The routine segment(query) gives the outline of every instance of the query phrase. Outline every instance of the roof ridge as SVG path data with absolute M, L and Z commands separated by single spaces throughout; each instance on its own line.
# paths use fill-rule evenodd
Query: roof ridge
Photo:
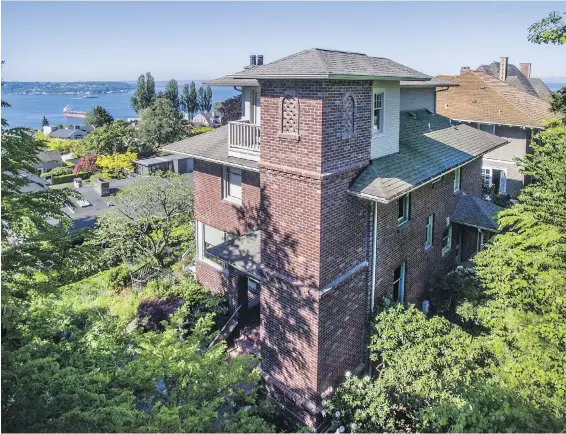
M 329 51 L 331 50 L 326 50 L 315 48 L 310 50 L 315 51 L 320 60 L 324 66 L 326 74 L 330 74 L 330 66 L 329 66 L 321 52 L 322 51 Z

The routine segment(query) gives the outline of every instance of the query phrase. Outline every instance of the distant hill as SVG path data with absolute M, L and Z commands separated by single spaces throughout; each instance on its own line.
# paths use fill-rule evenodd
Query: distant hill
M 122 82 L 99 82 L 95 81 L 73 82 L 21 82 L 14 81 L 10 82 L 5 82 L 1 92 L 8 94 L 28 94 L 32 95 L 45 94 L 49 95 L 58 94 L 93 94 L 124 93 L 134 90 L 136 86 Z

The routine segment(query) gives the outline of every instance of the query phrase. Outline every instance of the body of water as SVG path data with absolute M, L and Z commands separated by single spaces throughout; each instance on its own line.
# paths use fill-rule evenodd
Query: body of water
M 83 123 L 83 119 L 63 116 L 63 109 L 67 104 L 74 110 L 87 112 L 93 107 L 99 105 L 103 107 L 116 119 L 123 119 L 139 117 L 131 107 L 130 100 L 133 92 L 126 93 L 103 94 L 96 98 L 84 98 L 80 95 L 2 95 L 2 99 L 8 102 L 12 107 L 2 108 L 2 117 L 8 121 L 10 127 L 27 127 L 35 129 L 40 129 L 44 115 L 51 125 L 61 124 L 66 125 L 70 124 L 79 125 Z M 223 101 L 238 94 L 232 87 L 212 87 L 213 102 Z M 158 85 L 156 91 L 163 91 L 162 87 Z M 200 82 L 195 82 L 198 88 Z
M 130 99 L 133 93 L 102 94 L 98 98 L 88 99 L 78 95 L 2 95 L 2 99 L 10 103 L 11 107 L 2 109 L 2 118 L 6 119 L 11 127 L 30 127 L 38 130 L 41 126 L 44 115 L 51 125 L 61 124 L 65 125 L 70 124 L 82 124 L 83 120 L 78 118 L 68 118 L 63 115 L 63 109 L 67 104 L 74 110 L 88 112 L 93 106 L 102 105 L 115 119 L 124 119 L 138 117 L 131 107 Z M 232 87 L 213 87 L 213 102 L 223 101 L 238 94 Z M 546 83 L 553 92 L 559 89 L 566 83 Z M 160 82 L 156 88 L 157 92 L 163 90 Z M 194 81 L 197 87 L 202 83 Z

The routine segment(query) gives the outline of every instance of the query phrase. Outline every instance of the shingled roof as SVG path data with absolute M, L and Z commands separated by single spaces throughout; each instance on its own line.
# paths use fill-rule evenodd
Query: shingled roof
M 245 70 L 239 73 L 227 76 L 239 79 L 281 79 L 286 78 L 309 79 L 368 79 L 427 80 L 432 77 L 385 58 L 372 57 L 359 53 L 314 48 L 305 50 L 270 63 Z
M 454 119 L 508 125 L 531 127 L 542 127 L 545 120 L 553 117 L 549 104 L 538 97 L 522 91 L 484 72 L 470 71 L 457 76 L 439 76 L 439 78 L 456 82 L 460 85 L 437 93 L 437 110 L 440 114 Z
M 252 79 L 236 79 L 232 77 L 228 76 L 224 76 L 219 78 L 203 82 L 203 85 L 210 86 L 259 86 L 258 80 Z
M 518 89 L 549 102 L 551 99 L 551 91 L 540 78 L 529 77 L 525 76 L 521 70 L 512 64 L 508 64 L 507 71 L 506 82 L 510 85 Z M 486 73 L 496 78 L 499 78 L 500 62 L 495 62 L 495 61 L 488 65 L 481 65 L 475 70 Z
M 400 119 L 400 140 L 398 153 L 374 159 L 359 176 L 350 187 L 350 192 L 357 196 L 385 203 L 389 202 L 462 165 L 504 144 L 508 143 L 507 139 L 499 137 L 465 125 L 451 125 L 450 120 L 443 116 L 431 114 L 423 109 L 416 112 L 402 112 Z
M 162 149 L 175 153 L 181 154 L 198 159 L 250 170 L 258 171 L 258 163 L 255 161 L 228 156 L 228 124 L 211 131 L 191 137 L 167 145 Z
M 421 81 L 401 81 L 400 84 L 401 88 L 428 88 L 445 87 L 449 87 L 458 86 L 458 83 L 437 77 L 433 77 L 431 80 Z
M 497 231 L 498 227 L 496 217 L 499 212 L 503 210 L 503 208 L 490 202 L 474 196 L 463 195 L 459 199 L 455 209 L 451 217 L 451 221 L 473 227 L 484 229 L 491 231 Z

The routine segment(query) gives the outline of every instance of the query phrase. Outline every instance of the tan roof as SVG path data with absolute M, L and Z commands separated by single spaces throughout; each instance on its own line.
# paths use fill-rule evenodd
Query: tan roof
M 444 116 L 459 120 L 485 122 L 489 123 L 535 127 L 543 126 L 545 120 L 553 117 L 549 103 L 516 88 L 484 72 L 470 71 L 457 76 L 439 76 L 438 78 L 455 82 L 460 85 L 437 93 L 437 111 Z

